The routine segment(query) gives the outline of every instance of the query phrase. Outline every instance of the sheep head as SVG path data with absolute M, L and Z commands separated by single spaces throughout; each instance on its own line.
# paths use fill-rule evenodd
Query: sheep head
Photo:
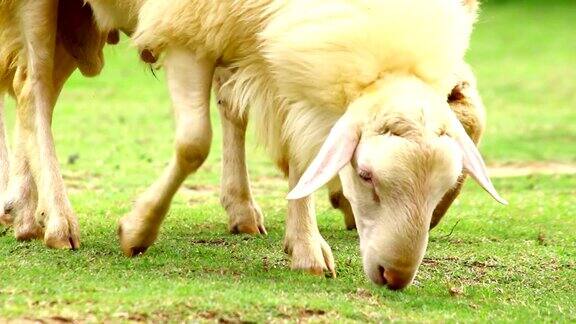
M 352 104 L 332 129 L 318 154 L 287 198 L 298 199 L 309 195 L 339 173 L 343 186 L 343 192 L 352 205 L 358 229 L 365 273 L 375 283 L 394 289 L 402 289 L 411 283 L 423 258 L 428 242 L 428 232 L 433 211 L 445 193 L 454 186 L 463 170 L 469 174 L 490 194 L 499 202 L 506 203 L 497 193 L 488 176 L 482 157 L 449 106 L 445 96 L 415 77 L 397 75 L 387 77 L 377 82 Z

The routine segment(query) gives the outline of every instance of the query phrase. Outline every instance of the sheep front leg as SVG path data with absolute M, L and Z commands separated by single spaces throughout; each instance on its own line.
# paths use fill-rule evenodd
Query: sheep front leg
M 343 194 L 342 185 L 338 176 L 328 183 L 329 199 L 331 204 L 333 208 L 338 209 L 343 213 L 345 225 L 347 230 L 352 230 L 356 229 L 356 225 L 354 216 L 352 208 L 350 203 Z
M 297 200 L 290 200 L 288 206 L 288 215 L 286 225 L 286 234 L 284 246 L 284 251 L 293 257 L 291 267 L 296 270 L 304 270 L 316 275 L 323 275 L 326 270 L 336 277 L 334 258 L 330 247 L 320 233 L 317 225 L 313 195 L 305 198 Z M 298 171 L 297 164 L 291 160 L 289 164 L 289 181 L 290 189 L 294 189 L 303 173 Z
M 267 234 L 264 224 L 263 215 L 260 208 L 253 198 L 250 186 L 248 173 L 246 165 L 245 139 L 247 124 L 247 119 L 241 116 L 237 116 L 236 111 L 230 107 L 228 99 L 220 90 L 220 86 L 225 83 L 226 78 L 226 72 L 217 72 L 214 85 L 218 101 L 218 106 L 221 118 L 223 134 L 222 170 L 221 181 L 221 204 L 226 211 L 229 217 L 229 229 L 231 233 L 236 234 L 244 233 L 249 234 Z
M 26 130 L 23 126 L 23 122 L 17 115 L 14 137 L 15 149 L 13 154 L 10 172 L 9 189 L 4 207 L 4 212 L 10 215 L 14 223 L 14 234 L 17 240 L 22 240 L 41 239 L 44 234 L 43 228 L 36 222 L 37 200 L 37 188 L 30 167 L 26 150 L 29 138 L 25 136 Z
M 175 153 L 169 165 L 164 171 L 163 175 L 137 199 L 135 206 L 131 212 L 120 220 L 118 233 L 122 250 L 126 256 L 135 256 L 144 252 L 151 246 L 156 239 L 162 222 L 169 208 L 172 198 L 182 183 L 190 173 L 195 172 L 203 163 L 208 155 L 211 143 L 212 133 L 210 118 L 210 106 L 209 101 L 214 65 L 211 61 L 199 60 L 189 53 L 181 50 L 172 50 L 167 53 L 165 64 L 169 89 L 173 103 L 176 123 Z
M 9 168 L 9 159 L 7 147 L 6 142 L 6 134 L 4 124 L 4 94 L 0 93 L 0 194 L 4 194 L 7 188 L 9 176 L 8 170 Z
M 0 202 L 4 202 L 6 198 L 5 197 L 7 193 L 9 177 L 9 158 L 6 141 L 6 134 L 4 124 L 4 94 L 0 92 Z M 0 224 L 7 226 L 11 225 L 13 220 L 10 214 L 6 213 L 5 207 L 0 212 Z

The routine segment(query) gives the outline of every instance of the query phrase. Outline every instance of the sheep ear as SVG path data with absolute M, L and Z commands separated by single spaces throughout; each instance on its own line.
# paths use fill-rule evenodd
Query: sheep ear
M 333 127 L 317 155 L 302 176 L 297 184 L 288 195 L 286 199 L 295 200 L 307 197 L 327 183 L 336 176 L 341 169 L 352 159 L 360 138 L 358 127 L 351 123 L 346 118 L 342 117 Z
M 456 131 L 453 137 L 461 149 L 463 154 L 463 164 L 465 172 L 469 174 L 472 178 L 498 202 L 504 205 L 508 205 L 508 202 L 500 196 L 491 181 L 488 175 L 486 166 L 479 151 L 474 143 L 468 135 L 460 122 L 453 113 L 453 129 Z

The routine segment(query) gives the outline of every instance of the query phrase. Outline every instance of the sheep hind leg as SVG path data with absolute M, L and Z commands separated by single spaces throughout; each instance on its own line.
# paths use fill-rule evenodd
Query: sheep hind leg
M 292 257 L 291 268 L 297 270 L 303 270 L 315 275 L 323 275 L 326 270 L 334 277 L 336 277 L 334 257 L 330 247 L 320 233 L 317 224 L 313 196 L 289 201 L 286 225 L 286 235 L 284 245 L 284 251 Z M 297 164 L 290 160 L 289 167 L 289 182 L 291 190 L 296 186 L 303 172 L 298 171 Z
M 176 124 L 175 153 L 171 161 L 160 178 L 139 197 L 132 211 L 120 220 L 118 232 L 122 251 L 127 256 L 136 256 L 146 251 L 155 241 L 172 199 L 174 195 L 188 175 L 196 171 L 203 163 L 208 155 L 212 138 L 212 131 L 210 121 L 210 107 L 209 102 L 214 63 L 205 61 L 200 61 L 186 51 L 172 50 L 167 53 L 165 64 L 170 94 L 173 102 Z
M 464 65 L 462 80 L 453 90 L 449 97 L 449 103 L 451 108 L 464 127 L 467 133 L 475 144 L 479 145 L 485 126 L 485 112 L 484 107 L 476 86 L 476 82 L 474 76 L 468 67 Z M 463 173 L 459 178 L 456 185 L 447 192 L 434 210 L 430 226 L 430 230 L 436 227 L 460 193 L 467 177 L 467 175 Z
M 328 183 L 329 199 L 332 207 L 341 211 L 344 217 L 344 222 L 347 230 L 352 230 L 356 229 L 356 225 L 354 216 L 352 208 L 350 203 L 344 195 L 339 177 L 337 177 Z
M 263 214 L 260 208 L 255 201 L 252 195 L 246 163 L 245 139 L 247 124 L 247 118 L 241 116 L 237 116 L 234 110 L 230 107 L 229 102 L 220 90 L 221 85 L 225 83 L 227 71 L 219 71 L 215 78 L 215 87 L 221 119 L 223 135 L 222 171 L 221 182 L 221 196 L 220 200 L 229 217 L 229 231 L 234 234 L 267 234 L 264 224 Z

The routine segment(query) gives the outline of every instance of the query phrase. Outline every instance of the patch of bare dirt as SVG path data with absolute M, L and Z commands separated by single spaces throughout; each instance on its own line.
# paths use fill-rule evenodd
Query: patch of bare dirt
M 303 308 L 301 309 L 290 308 L 285 306 L 278 306 L 278 318 L 291 322 L 301 323 L 316 322 L 326 322 L 326 317 L 330 315 L 327 311 L 320 309 Z
M 57 324 L 72 323 L 76 323 L 76 321 L 72 319 L 60 316 L 52 316 L 54 317 L 44 318 L 24 318 L 8 320 L 4 320 L 0 319 L 0 323 L 15 324 Z
M 219 198 L 220 188 L 218 185 L 194 185 L 186 184 L 180 188 L 179 193 L 191 204 L 199 203 L 203 203 L 208 200 L 215 199 Z
M 195 244 L 209 245 L 216 246 L 221 246 L 230 245 L 231 243 L 224 239 L 195 239 L 197 240 L 192 240 L 192 243 Z
M 63 170 L 63 178 L 65 182 L 68 192 L 73 194 L 82 192 L 83 191 L 94 191 L 98 192 L 102 191 L 99 183 L 100 179 L 100 175 L 95 173 L 86 172 L 86 171 L 73 172 L 68 170 Z
M 254 179 L 252 186 L 253 190 L 254 190 L 255 194 L 268 194 L 275 191 L 282 190 L 288 190 L 288 181 L 284 178 L 280 176 L 263 176 Z
M 205 311 L 200 313 L 199 312 L 198 316 L 200 319 L 207 320 L 211 322 L 224 324 L 233 323 L 243 324 L 244 323 L 252 323 L 247 321 L 242 320 L 239 314 L 233 314 L 232 317 L 226 317 L 214 311 Z
M 518 177 L 534 175 L 569 175 L 576 174 L 576 164 L 549 162 L 532 162 L 528 163 L 521 163 L 499 164 L 489 165 L 489 173 L 491 177 L 497 178 Z

